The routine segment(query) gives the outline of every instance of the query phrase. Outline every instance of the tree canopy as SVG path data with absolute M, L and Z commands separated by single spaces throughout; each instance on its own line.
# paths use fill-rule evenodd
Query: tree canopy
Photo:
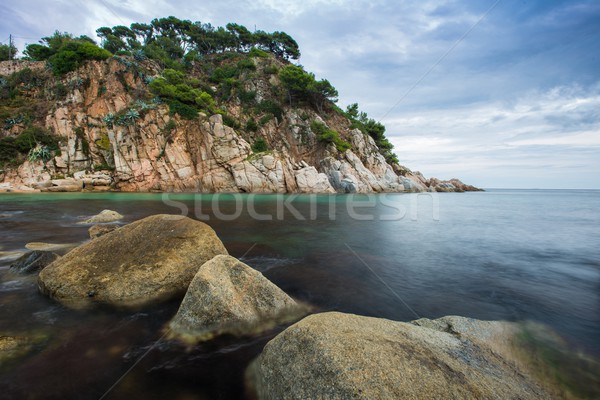
M 108 51 L 97 46 L 93 40 L 85 35 L 75 38 L 69 33 L 62 33 L 57 31 L 51 36 L 42 38 L 39 44 L 31 44 L 27 46 L 24 52 L 27 59 L 39 61 L 47 61 L 51 67 L 54 74 L 59 75 L 72 71 L 79 67 L 83 61 L 91 59 L 100 60 L 110 57 L 112 54 Z
M 367 134 L 373 138 L 381 153 L 389 163 L 400 163 L 397 157 L 392 151 L 394 147 L 392 143 L 385 137 L 385 126 L 379 122 L 368 117 L 367 113 L 360 111 L 357 102 L 347 106 L 345 114 L 352 122 L 352 127 L 357 128 L 365 134 Z
M 193 53 L 194 57 L 230 51 L 247 52 L 254 48 L 270 52 L 280 58 L 287 60 L 297 60 L 300 56 L 299 46 L 294 39 L 284 32 L 277 32 L 269 33 L 259 30 L 252 32 L 242 25 L 230 23 L 223 27 L 214 27 L 209 23 L 193 22 L 171 16 L 164 18 L 155 18 L 150 24 L 138 23 L 133 23 L 128 27 L 119 25 L 112 27 L 101 27 L 95 31 L 102 40 L 101 46 L 114 54 L 120 51 L 142 51 L 151 58 L 167 57 L 171 60 L 183 61 L 188 55 Z
M 291 105 L 294 100 L 305 101 L 314 106 L 319 113 L 323 113 L 326 105 L 329 101 L 336 102 L 338 97 L 338 91 L 332 86 L 328 80 L 324 79 L 316 81 L 314 74 L 306 72 L 302 67 L 294 65 L 287 65 L 279 71 L 279 76 L 283 84 L 287 91 L 289 101 Z
M 0 44 L 0 61 L 6 61 L 10 59 L 14 59 L 18 51 L 18 50 L 11 42 L 10 46 L 9 44 Z

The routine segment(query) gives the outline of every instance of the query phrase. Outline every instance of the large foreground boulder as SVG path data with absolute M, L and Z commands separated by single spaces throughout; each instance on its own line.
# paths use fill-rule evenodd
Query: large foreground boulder
M 68 306 L 80 308 L 96 303 L 100 303 L 126 308 L 137 307 L 182 296 L 200 266 L 218 254 L 227 254 L 226 249 L 213 230 L 206 224 L 183 216 L 167 215 L 155 215 L 135 222 L 108 233 L 76 248 L 41 271 L 38 280 L 39 287 L 42 292 Z
M 252 363 L 247 372 L 248 381 L 259 399 L 301 399 L 316 398 L 339 399 L 454 399 L 538 399 L 553 398 L 518 363 L 510 350 L 512 341 L 518 330 L 516 324 L 480 321 L 459 317 L 450 317 L 436 321 L 424 320 L 407 323 L 333 312 L 310 316 L 291 326 L 267 344 L 262 354 Z
M 171 336 L 190 342 L 205 340 L 221 334 L 244 335 L 255 333 L 271 328 L 274 324 L 299 318 L 303 308 L 284 292 L 260 273 L 232 256 L 220 255 L 205 263 L 198 271 L 192 281 L 177 313 L 169 324 Z

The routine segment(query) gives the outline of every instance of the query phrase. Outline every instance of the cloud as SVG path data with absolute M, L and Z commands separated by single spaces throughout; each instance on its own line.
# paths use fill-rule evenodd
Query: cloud
M 554 187 L 556 176 L 562 174 L 570 175 L 571 182 L 583 182 L 584 187 L 597 187 L 600 162 L 600 84 L 590 88 L 575 86 L 557 87 L 544 92 L 530 92 L 515 100 L 450 108 L 424 110 L 421 114 L 396 117 L 387 124 L 392 132 L 391 139 L 402 162 L 427 174 L 448 178 L 456 176 L 467 176 L 485 186 L 486 177 L 495 175 L 497 170 L 518 170 L 527 180 L 511 186 Z
M 444 178 L 455 176 L 482 186 L 553 186 L 559 176 L 573 186 L 600 188 L 598 152 L 600 73 L 600 59 L 596 51 L 600 36 L 600 3 L 594 0 L 576 0 L 501 2 L 439 63 L 440 57 L 481 18 L 492 2 L 380 0 L 228 0 L 208 2 L 141 0 L 94 0 L 86 2 L 4 0 L 0 6 L 4 22 L 0 28 L 0 41 L 14 33 L 19 47 L 57 30 L 92 35 L 98 27 L 141 22 L 168 15 L 220 25 L 235 22 L 267 31 L 283 30 L 298 40 L 302 53 L 301 63 L 320 78 L 327 78 L 340 92 L 340 107 L 356 102 L 372 117 L 378 119 L 385 115 L 383 122 L 401 160 L 409 167 Z

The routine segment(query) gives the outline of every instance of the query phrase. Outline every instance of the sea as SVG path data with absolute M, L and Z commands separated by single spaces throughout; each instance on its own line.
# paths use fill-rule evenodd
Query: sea
M 253 337 L 223 337 L 191 347 L 163 339 L 163 328 L 177 311 L 180 299 L 147 309 L 125 311 L 102 308 L 84 311 L 69 310 L 38 292 L 36 275 L 20 276 L 8 269 L 30 242 L 77 245 L 90 240 L 83 220 L 108 208 L 124 215 L 121 225 L 158 213 L 184 215 L 210 224 L 232 255 L 259 271 L 294 298 L 311 306 L 314 312 L 337 311 L 400 321 L 456 315 L 486 320 L 531 321 L 544 324 L 561 336 L 573 351 L 600 358 L 600 190 L 527 190 L 491 189 L 484 192 L 445 193 L 326 195 L 115 193 L 45 193 L 0 195 L 0 334 L 35 337 L 35 348 L 23 357 L 0 366 L 0 398 L 113 399 L 230 399 L 245 398 L 244 371 L 268 341 L 284 329 L 283 325 Z

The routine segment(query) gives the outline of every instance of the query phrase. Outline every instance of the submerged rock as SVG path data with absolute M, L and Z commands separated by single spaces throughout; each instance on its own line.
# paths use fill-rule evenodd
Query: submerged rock
M 61 252 L 66 252 L 79 245 L 75 243 L 53 243 L 35 242 L 31 242 L 24 245 L 28 250 L 37 251 L 42 251 L 51 252 L 56 251 Z
M 362 398 L 425 399 L 437 398 L 488 399 L 531 399 L 552 398 L 554 393 L 549 393 L 537 383 L 525 369 L 520 367 L 511 353 L 511 345 L 518 330 L 517 325 L 512 323 L 479 321 L 460 317 L 448 317 L 438 320 L 423 320 L 407 323 L 333 312 L 310 316 L 291 326 L 268 343 L 263 352 L 251 365 L 247 372 L 248 381 L 259 399 L 295 399 L 318 398 L 339 399 Z
M 41 271 L 37 282 L 41 292 L 68 306 L 80 308 L 99 303 L 120 307 L 137 307 L 182 296 L 200 266 L 218 254 L 227 254 L 226 249 L 213 230 L 206 224 L 183 216 L 167 215 L 154 215 L 124 226 L 76 248 Z
M 219 334 L 247 335 L 268 329 L 280 322 L 300 317 L 301 307 L 283 291 L 257 271 L 233 257 L 225 255 L 219 255 L 206 263 L 199 269 L 190 285 L 178 312 L 169 324 L 172 336 L 191 342 L 209 339 Z
M 33 338 L 21 336 L 8 336 L 0 334 L 0 367 L 16 359 L 23 357 L 32 351 L 35 345 L 41 342 L 43 338 Z
M 31 274 L 39 271 L 56 260 L 59 256 L 53 252 L 47 251 L 34 250 L 23 255 L 12 263 L 10 266 L 11 271 L 21 274 Z
M 104 210 L 96 215 L 80 223 L 84 224 L 105 223 L 114 222 L 122 219 L 124 216 L 115 211 L 111 210 Z

